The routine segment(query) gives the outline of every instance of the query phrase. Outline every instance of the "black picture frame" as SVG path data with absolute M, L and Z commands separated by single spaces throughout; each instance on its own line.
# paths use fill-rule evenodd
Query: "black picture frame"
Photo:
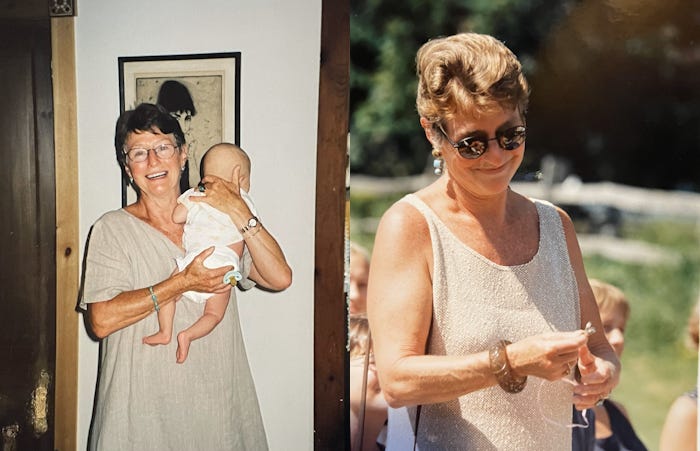
M 188 146 L 189 185 L 193 186 L 199 179 L 199 162 L 203 154 L 210 146 L 219 142 L 231 142 L 240 146 L 240 82 L 241 52 L 227 52 L 222 53 L 118 57 L 120 113 L 133 108 L 142 102 L 160 103 L 178 117 L 183 128 Z M 121 186 L 122 207 L 136 201 L 136 193 L 123 176 Z

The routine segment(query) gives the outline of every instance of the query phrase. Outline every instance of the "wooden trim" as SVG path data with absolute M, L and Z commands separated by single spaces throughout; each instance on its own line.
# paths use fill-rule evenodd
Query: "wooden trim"
M 347 382 L 348 362 L 345 346 L 347 333 L 344 290 L 344 257 L 345 179 L 347 160 L 347 138 L 349 118 L 349 0 L 322 0 L 322 11 L 316 182 L 314 319 L 314 449 L 319 450 L 332 449 L 336 450 L 349 449 L 349 391 Z
M 54 449 L 62 451 L 75 450 L 77 446 L 78 366 L 78 316 L 76 309 L 79 281 L 79 215 L 77 147 L 77 108 L 74 22 L 74 18 L 51 18 L 55 162 L 56 192 L 56 353 L 55 396 L 55 428 Z

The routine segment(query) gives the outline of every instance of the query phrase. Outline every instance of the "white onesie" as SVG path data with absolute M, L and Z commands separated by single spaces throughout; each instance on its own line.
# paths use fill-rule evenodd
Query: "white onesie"
M 215 245 L 214 252 L 203 262 L 207 268 L 216 268 L 224 266 L 233 265 L 235 271 L 241 272 L 239 257 L 228 245 L 243 240 L 243 237 L 228 215 L 203 202 L 192 202 L 189 196 L 205 196 L 193 187 L 185 192 L 178 198 L 178 202 L 184 205 L 188 211 L 183 236 L 183 245 L 185 249 L 185 256 L 176 260 L 178 268 L 181 272 L 198 255 L 204 250 Z M 198 303 L 204 303 L 213 294 L 189 291 L 182 294 L 188 299 Z M 241 189 L 240 193 L 242 198 L 248 206 L 254 216 L 258 216 L 252 199 L 248 193 Z M 247 288 L 252 284 L 247 284 L 245 280 L 242 287 Z

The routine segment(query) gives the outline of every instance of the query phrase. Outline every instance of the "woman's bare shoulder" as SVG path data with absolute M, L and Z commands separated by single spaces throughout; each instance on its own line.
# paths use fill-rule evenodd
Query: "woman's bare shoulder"
M 425 218 L 415 205 L 404 199 L 398 201 L 388 208 L 382 216 L 377 231 L 377 235 L 380 239 L 385 234 L 396 239 L 400 240 L 404 238 L 409 239 L 419 239 L 428 233 L 428 226 Z

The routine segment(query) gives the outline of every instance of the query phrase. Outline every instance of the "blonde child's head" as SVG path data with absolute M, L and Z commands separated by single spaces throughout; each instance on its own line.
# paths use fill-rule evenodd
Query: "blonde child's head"
M 589 282 L 599 309 L 604 331 L 606 337 L 618 356 L 621 356 L 625 343 L 624 334 L 630 313 L 630 305 L 623 291 L 611 284 L 595 279 L 590 279 Z

